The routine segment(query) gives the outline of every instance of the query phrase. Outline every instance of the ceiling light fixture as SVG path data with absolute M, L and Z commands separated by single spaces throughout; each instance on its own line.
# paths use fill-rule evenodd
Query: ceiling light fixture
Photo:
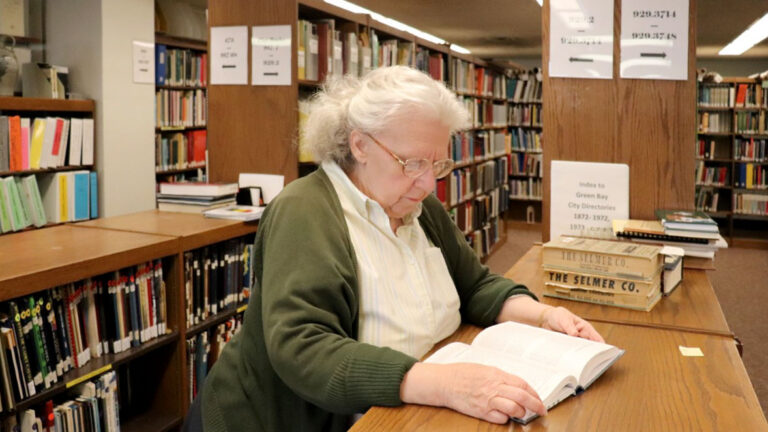
M 740 55 L 748 50 L 768 37 L 768 12 L 763 17 L 756 21 L 742 33 L 717 53 L 720 55 Z
M 345 0 L 325 0 L 325 2 L 349 11 L 354 13 L 369 14 L 375 20 L 392 27 L 409 33 L 433 43 L 442 45 L 447 43 L 445 40 L 428 33 L 422 31 L 398 21 L 387 17 L 360 6 L 354 4 Z M 461 53 L 469 54 L 470 52 L 464 48 L 453 45 L 451 45 L 451 49 Z
M 464 54 L 471 54 L 471 52 L 465 48 L 455 44 L 450 44 L 450 49 L 457 52 Z

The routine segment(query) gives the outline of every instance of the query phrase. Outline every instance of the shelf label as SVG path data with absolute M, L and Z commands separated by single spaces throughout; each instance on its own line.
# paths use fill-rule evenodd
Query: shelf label
M 550 238 L 555 239 L 562 235 L 570 235 L 586 237 L 612 239 L 612 219 L 629 219 L 629 168 L 627 164 L 557 161 L 551 161 L 551 172 Z
M 70 381 L 66 383 L 66 388 L 70 388 L 104 373 L 112 369 L 112 365 L 111 363 L 80 377 Z
M 133 41 L 133 79 L 134 83 L 142 83 L 155 84 L 155 69 L 154 56 L 155 52 L 154 43 L 143 42 L 137 41 Z
M 613 68 L 613 0 L 550 0 L 550 48 L 549 77 L 578 78 L 611 79 Z
M 210 39 L 211 51 L 210 62 L 211 75 L 209 83 L 223 85 L 248 85 L 247 57 L 248 31 L 248 26 L 216 26 L 211 28 Z
M 272 25 L 270 26 L 253 26 L 251 31 L 252 63 L 252 85 L 277 85 L 286 86 L 291 85 L 291 70 L 292 38 L 290 25 Z
M 679 80 L 688 80 L 688 38 L 689 0 L 623 0 L 621 15 L 621 51 L 620 74 L 621 78 Z

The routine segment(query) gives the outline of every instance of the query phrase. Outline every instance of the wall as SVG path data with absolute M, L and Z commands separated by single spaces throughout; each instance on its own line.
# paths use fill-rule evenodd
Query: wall
M 549 240 L 550 207 L 550 162 L 556 160 L 625 163 L 630 167 L 630 217 L 634 219 L 655 219 L 654 210 L 658 208 L 694 209 L 694 160 L 691 147 L 696 138 L 695 112 L 696 82 L 695 78 L 696 16 L 696 0 L 689 1 L 688 76 L 686 81 L 619 79 L 620 54 L 619 49 L 621 0 L 614 0 L 613 79 L 592 79 L 550 78 L 549 73 L 549 2 L 545 2 L 542 15 L 543 51 L 542 61 L 544 74 L 543 87 L 544 168 L 542 213 L 543 241 Z
M 713 71 L 718 73 L 724 77 L 746 77 L 755 73 L 768 71 L 768 58 L 757 58 L 722 57 L 718 58 L 698 58 L 696 62 L 698 69 L 705 68 L 709 71 Z
M 154 0 L 108 1 L 80 0 L 75 2 L 46 2 L 47 59 L 52 63 L 70 66 L 70 81 L 72 90 L 96 101 L 96 168 L 99 174 L 99 189 L 100 217 L 112 216 L 155 208 L 154 145 L 154 84 L 133 84 L 132 71 L 132 41 L 152 42 L 154 38 Z

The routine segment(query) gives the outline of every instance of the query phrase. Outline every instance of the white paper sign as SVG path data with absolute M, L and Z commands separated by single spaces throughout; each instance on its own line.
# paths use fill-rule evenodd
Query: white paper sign
M 629 166 L 624 164 L 560 161 L 552 161 L 551 172 L 550 238 L 556 238 L 562 235 L 571 235 L 598 238 L 612 238 L 611 224 L 613 219 L 629 219 Z
M 556 77 L 612 79 L 613 66 L 613 0 L 550 0 L 550 45 L 549 76 Z
M 135 41 L 133 41 L 133 81 L 136 83 L 146 83 L 155 84 L 155 72 L 154 53 L 155 55 L 154 43 Z
M 211 71 L 210 84 L 237 85 L 248 84 L 247 64 L 248 26 L 226 26 L 224 27 L 211 27 L 210 41 L 211 47 L 210 65 Z
M 620 76 L 624 78 L 686 80 L 688 75 L 688 38 L 689 0 L 622 0 L 621 33 L 621 53 Z
M 251 34 L 252 58 L 252 85 L 291 85 L 291 25 L 276 25 L 274 26 L 253 26 Z

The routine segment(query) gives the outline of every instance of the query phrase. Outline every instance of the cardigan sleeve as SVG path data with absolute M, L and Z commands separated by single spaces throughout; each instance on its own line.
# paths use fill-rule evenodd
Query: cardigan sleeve
M 482 327 L 494 324 L 506 299 L 514 295 L 527 295 L 538 301 L 537 297 L 523 285 L 493 273 L 481 263 L 474 250 L 470 247 L 463 234 L 452 220 L 435 196 L 431 196 L 424 200 L 424 210 L 420 219 L 424 228 L 435 244 L 441 248 L 461 301 L 461 313 L 463 320 Z
M 255 268 L 261 289 L 264 338 L 270 362 L 282 381 L 304 399 L 326 410 L 341 413 L 361 412 L 373 405 L 393 406 L 401 404 L 399 393 L 401 380 L 417 359 L 395 350 L 357 342 L 358 308 L 357 280 L 354 253 L 348 235 L 346 225 L 335 195 L 326 187 L 304 188 L 288 188 L 272 203 L 259 228 L 256 247 L 262 258 Z

